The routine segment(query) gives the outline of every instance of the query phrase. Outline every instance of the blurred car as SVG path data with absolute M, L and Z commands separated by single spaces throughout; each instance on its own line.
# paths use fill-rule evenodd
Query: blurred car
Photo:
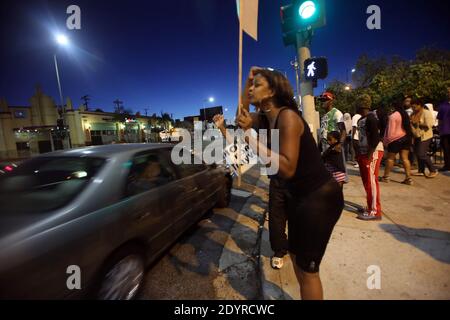
M 12 161 L 14 162 L 8 161 L 0 161 L 0 175 L 5 174 L 14 170 L 19 166 L 20 162 L 18 161 Z
M 146 267 L 158 258 L 186 230 L 194 224 L 208 211 L 215 206 L 226 207 L 230 202 L 232 181 L 228 171 L 220 166 L 192 165 L 174 165 L 171 160 L 172 145 L 164 144 L 129 144 L 90 147 L 47 154 L 26 161 L 13 171 L 0 176 L 0 299 L 64 299 L 68 298 L 121 299 L 133 299 L 141 287 Z M 75 271 L 79 270 L 81 289 L 73 288 Z

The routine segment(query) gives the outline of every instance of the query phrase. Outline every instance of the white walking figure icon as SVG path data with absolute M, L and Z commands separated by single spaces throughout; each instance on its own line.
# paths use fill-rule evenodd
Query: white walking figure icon
M 307 70 L 308 68 L 308 72 L 307 76 L 309 77 L 313 77 L 315 76 L 315 72 L 316 68 L 315 65 L 315 61 L 313 62 L 312 63 L 308 65 Z

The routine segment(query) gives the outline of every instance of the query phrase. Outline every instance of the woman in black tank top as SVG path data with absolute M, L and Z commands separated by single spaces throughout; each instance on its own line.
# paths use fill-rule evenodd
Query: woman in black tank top
M 323 299 L 323 292 L 319 272 L 320 264 L 334 227 L 342 212 L 344 205 L 342 190 L 331 176 L 322 162 L 320 153 L 307 124 L 298 112 L 292 88 L 287 79 L 279 72 L 256 68 L 252 68 L 244 93 L 244 108 L 238 118 L 238 124 L 244 131 L 253 127 L 261 128 L 263 123 L 256 114 L 249 114 L 248 105 L 252 103 L 266 118 L 266 129 L 278 129 L 280 138 L 279 150 L 270 149 L 260 143 L 255 139 L 250 137 L 248 142 L 254 151 L 259 150 L 259 155 L 268 153 L 270 161 L 279 167 L 277 177 L 285 181 L 288 190 L 289 250 L 300 286 L 302 299 Z

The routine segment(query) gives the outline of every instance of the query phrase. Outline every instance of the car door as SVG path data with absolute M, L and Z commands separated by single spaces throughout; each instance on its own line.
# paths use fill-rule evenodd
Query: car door
M 182 188 L 182 194 L 177 205 L 177 209 L 175 212 L 174 231 L 178 237 L 180 235 L 196 222 L 206 210 L 202 210 L 202 204 L 206 196 L 205 191 L 206 183 L 203 175 L 207 168 L 205 165 L 194 165 L 194 160 L 192 155 L 191 162 L 193 164 L 184 164 L 176 165 L 175 167 L 177 174 L 179 187 Z
M 218 192 L 222 192 L 222 189 L 225 181 L 224 176 L 219 175 L 215 166 L 206 166 L 206 170 L 205 170 L 198 176 L 197 181 L 202 187 L 203 196 L 200 203 L 201 209 L 204 213 L 215 206 L 217 200 L 217 196 Z
M 125 188 L 125 197 L 129 204 L 130 213 L 129 218 L 130 227 L 125 237 L 128 239 L 144 239 L 149 247 L 149 255 L 155 255 L 175 241 L 175 234 L 173 228 L 176 208 L 173 204 L 177 202 L 182 189 L 178 184 L 176 180 L 176 174 L 173 169 L 161 155 L 157 150 L 142 152 L 134 155 Z

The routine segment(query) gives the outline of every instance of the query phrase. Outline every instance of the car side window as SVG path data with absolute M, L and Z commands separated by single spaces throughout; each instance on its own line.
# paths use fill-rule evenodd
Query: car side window
M 132 165 L 128 176 L 125 191 L 125 196 L 132 196 L 143 193 L 162 186 L 174 180 L 175 178 L 175 174 L 173 170 L 156 151 L 149 153 L 143 153 L 135 155 L 132 161 Z
M 202 163 L 203 164 L 195 164 L 195 159 L 193 154 L 191 157 L 191 164 L 182 164 L 177 166 L 177 170 L 180 176 L 180 178 L 185 178 L 194 175 L 207 169 L 206 165 Z

